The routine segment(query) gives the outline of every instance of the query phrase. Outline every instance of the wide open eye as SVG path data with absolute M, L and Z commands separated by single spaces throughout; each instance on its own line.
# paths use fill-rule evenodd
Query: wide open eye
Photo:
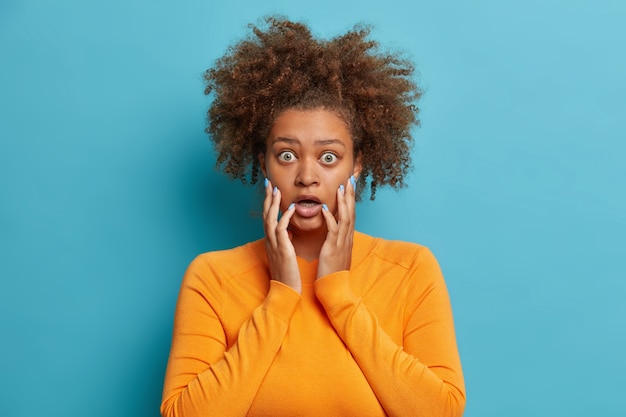
M 278 156 L 278 159 L 284 162 L 290 162 L 294 160 L 296 158 L 294 153 L 290 151 L 282 151 L 284 152 L 280 152 Z
M 320 161 L 324 164 L 328 165 L 332 164 L 337 160 L 337 156 L 335 154 L 328 152 L 325 153 L 321 155 Z

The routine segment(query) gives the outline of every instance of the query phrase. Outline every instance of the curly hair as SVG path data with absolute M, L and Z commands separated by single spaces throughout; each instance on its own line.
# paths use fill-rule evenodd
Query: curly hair
M 282 112 L 288 109 L 304 110 L 322 108 L 332 111 L 346 122 L 354 143 L 355 156 L 360 154 L 363 168 L 357 188 L 357 199 L 370 180 L 370 199 L 374 200 L 377 187 L 387 185 L 397 189 L 404 186 L 404 178 L 411 166 L 410 151 L 412 140 L 411 127 L 419 125 L 417 101 L 422 93 L 412 78 L 414 71 L 413 64 L 396 53 L 382 53 L 377 42 L 369 39 L 370 27 L 358 25 L 346 33 L 330 40 L 316 39 L 305 24 L 274 16 L 265 19 L 261 27 L 250 25 L 252 33 L 229 49 L 204 75 L 206 82 L 205 94 L 214 96 L 208 112 L 208 124 L 206 131 L 213 140 L 219 165 L 229 177 L 254 184 L 258 181 L 259 167 L 258 156 L 265 152 L 266 140 L 273 123 Z

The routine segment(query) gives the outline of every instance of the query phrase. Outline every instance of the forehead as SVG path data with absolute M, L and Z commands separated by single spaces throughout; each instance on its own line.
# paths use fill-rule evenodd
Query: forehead
M 290 109 L 281 113 L 276 119 L 270 130 L 268 140 L 269 144 L 280 138 L 293 139 L 300 141 L 322 141 L 337 140 L 343 142 L 345 146 L 352 146 L 352 138 L 347 124 L 337 113 L 324 109 L 300 110 L 294 109 Z

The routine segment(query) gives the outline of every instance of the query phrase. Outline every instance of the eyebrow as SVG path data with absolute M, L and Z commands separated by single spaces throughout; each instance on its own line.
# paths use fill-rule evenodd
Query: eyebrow
M 313 143 L 318 146 L 339 145 L 344 147 L 346 146 L 344 142 L 338 139 L 325 139 L 323 140 L 317 140 Z M 300 141 L 298 139 L 282 137 L 278 137 L 273 140 L 272 144 L 279 142 L 283 142 L 291 144 L 300 144 Z

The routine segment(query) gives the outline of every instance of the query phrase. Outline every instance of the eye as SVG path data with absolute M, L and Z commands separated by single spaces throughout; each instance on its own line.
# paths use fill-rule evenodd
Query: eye
M 293 152 L 289 151 L 282 151 L 284 152 L 280 152 L 278 156 L 278 159 L 284 162 L 290 162 L 294 160 L 295 159 L 295 155 Z
M 328 152 L 326 153 L 325 153 L 321 156 L 320 160 L 323 164 L 327 164 L 328 165 L 333 163 L 337 160 L 337 156 L 335 154 Z

